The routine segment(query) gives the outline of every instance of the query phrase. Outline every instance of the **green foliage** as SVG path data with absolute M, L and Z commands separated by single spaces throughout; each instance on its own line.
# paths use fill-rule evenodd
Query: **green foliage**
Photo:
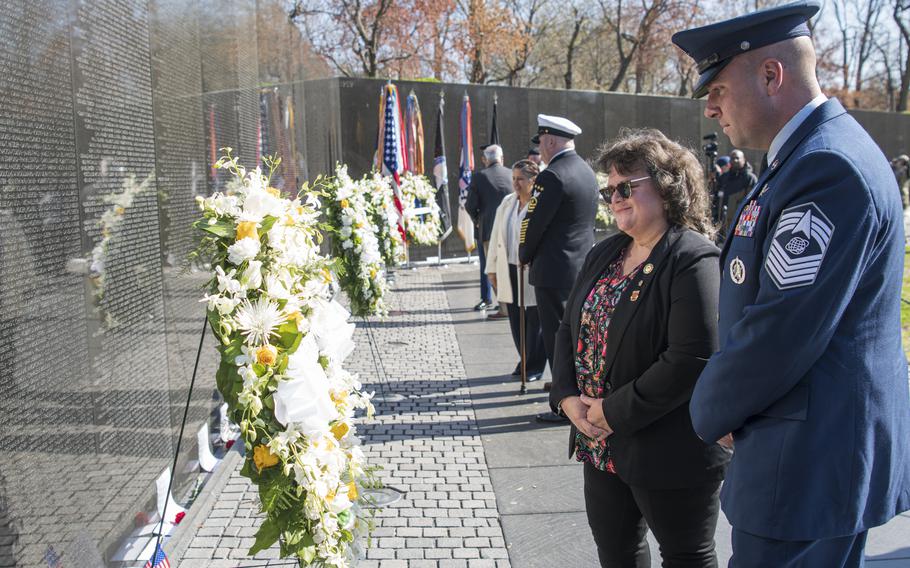
M 236 231 L 235 225 L 223 220 L 218 220 L 213 223 L 207 218 L 202 218 L 193 223 L 194 228 L 210 233 L 221 238 L 234 238 Z
M 266 518 L 260 527 L 256 534 L 256 539 L 248 554 L 252 556 L 269 548 L 277 542 L 281 534 L 281 529 L 279 525 L 270 518 Z

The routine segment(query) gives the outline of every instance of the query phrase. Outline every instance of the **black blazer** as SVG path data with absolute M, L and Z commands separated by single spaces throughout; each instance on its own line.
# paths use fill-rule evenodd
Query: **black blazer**
M 594 244 L 594 228 L 598 197 L 596 177 L 591 168 L 573 149 L 554 158 L 538 176 L 533 189 L 534 195 L 528 205 L 528 212 L 522 226 L 519 256 L 522 263 L 530 263 L 529 284 L 539 287 L 570 289 L 586 255 Z
M 465 205 L 466 210 L 480 230 L 481 241 L 486 242 L 490 240 L 496 211 L 503 198 L 513 192 L 511 170 L 498 163 L 495 163 L 473 174 Z
M 609 440 L 617 473 L 629 484 L 658 489 L 682 488 L 722 479 L 731 453 L 717 444 L 707 444 L 697 437 L 691 423 L 688 406 L 697 378 L 718 344 L 717 327 L 719 276 L 717 248 L 706 237 L 687 229 L 672 226 L 654 248 L 642 268 L 620 298 L 610 323 L 605 369 L 613 386 L 603 402 L 605 418 L 614 431 Z M 557 333 L 550 404 L 553 409 L 565 397 L 579 394 L 574 367 L 575 348 L 578 339 L 581 309 L 588 294 L 609 265 L 632 239 L 620 233 L 602 242 L 590 251 L 567 302 L 565 314 Z M 570 458 L 574 450 L 575 429 L 573 425 L 570 438 Z

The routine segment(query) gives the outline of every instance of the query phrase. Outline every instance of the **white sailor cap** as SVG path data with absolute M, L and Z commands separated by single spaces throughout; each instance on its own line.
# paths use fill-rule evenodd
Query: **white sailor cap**
M 581 128 L 571 121 L 562 117 L 539 114 L 537 115 L 538 129 L 537 134 L 530 140 L 534 145 L 539 144 L 539 134 L 549 134 L 572 139 L 576 136 L 582 133 Z

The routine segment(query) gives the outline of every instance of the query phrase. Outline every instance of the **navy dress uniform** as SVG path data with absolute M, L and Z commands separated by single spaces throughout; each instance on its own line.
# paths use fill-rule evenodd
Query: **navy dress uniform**
M 596 176 L 590 166 L 571 148 L 555 154 L 536 179 L 526 217 L 522 223 L 520 231 L 519 260 L 524 264 L 530 264 L 529 283 L 534 286 L 547 358 L 552 372 L 555 335 L 563 315 L 565 303 L 585 258 L 594 243 L 594 228 L 598 197 Z M 571 139 L 581 133 L 581 128 L 565 118 L 539 114 L 538 119 L 538 133 L 531 141 L 537 146 L 540 134 L 549 134 Z
M 910 508 L 910 399 L 907 363 L 901 346 L 900 301 L 904 246 L 900 199 L 888 163 L 874 141 L 837 101 L 821 98 L 811 101 L 784 128 L 785 139 L 772 141 L 770 163 L 739 208 L 720 256 L 719 351 L 711 358 L 697 382 L 689 407 L 694 428 L 706 442 L 733 432 L 736 448 L 721 495 L 723 508 L 734 529 L 732 567 L 860 566 L 867 530 Z M 702 97 L 717 72 L 737 53 L 808 32 L 804 22 L 819 9 L 816 2 L 801 2 L 677 34 L 672 40 L 698 61 L 702 74 L 695 94 Z

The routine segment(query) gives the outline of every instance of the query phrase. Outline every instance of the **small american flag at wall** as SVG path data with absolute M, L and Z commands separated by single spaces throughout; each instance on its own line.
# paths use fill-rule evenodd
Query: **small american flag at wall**
M 156 552 L 150 560 L 146 563 L 145 568 L 170 568 L 169 562 L 162 548 L 159 546 L 156 548 Z

